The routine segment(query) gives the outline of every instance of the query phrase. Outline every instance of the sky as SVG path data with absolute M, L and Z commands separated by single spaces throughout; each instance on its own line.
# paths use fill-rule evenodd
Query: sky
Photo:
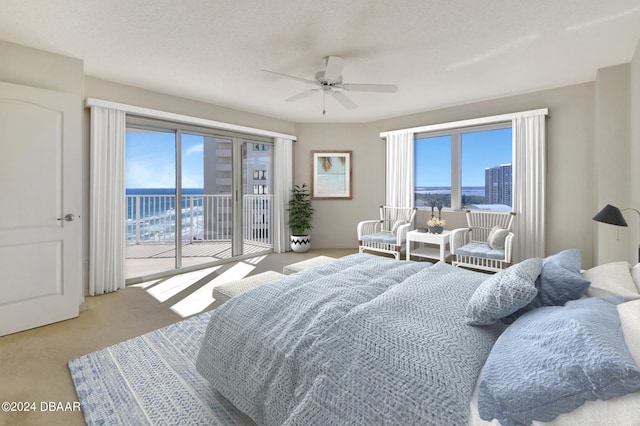
M 127 132 L 126 161 L 126 188 L 175 188 L 175 133 L 136 130 Z M 462 134 L 462 186 L 484 186 L 484 168 L 511 163 L 511 128 Z M 428 138 L 427 143 L 417 142 L 415 146 L 415 186 L 439 186 L 450 187 L 451 163 L 450 136 Z M 203 136 L 182 133 L 182 188 L 203 188 Z
M 135 130 L 127 132 L 126 153 L 126 188 L 175 188 L 176 173 L 175 148 L 175 134 L 171 133 Z M 182 134 L 182 188 L 203 188 L 203 137 L 198 135 Z
M 484 174 L 485 168 L 512 163 L 512 135 L 511 128 L 462 134 L 462 186 L 484 186 Z M 451 157 L 450 136 L 440 136 L 416 140 L 414 157 L 415 167 L 415 187 L 451 187 Z

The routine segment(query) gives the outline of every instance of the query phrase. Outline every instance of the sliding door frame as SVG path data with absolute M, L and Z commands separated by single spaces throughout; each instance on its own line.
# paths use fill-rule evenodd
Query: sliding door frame
M 175 226 L 175 265 L 174 269 L 138 277 L 133 277 L 126 280 L 128 285 L 152 279 L 156 279 L 213 266 L 229 262 L 250 258 L 272 252 L 272 248 L 263 252 L 246 255 L 243 251 L 244 238 L 243 231 L 243 201 L 244 197 L 243 186 L 243 145 L 252 143 L 274 145 L 274 140 L 270 137 L 239 133 L 223 130 L 129 115 L 127 115 L 127 128 L 164 132 L 175 134 L 175 151 L 176 171 L 175 187 L 176 191 Z M 182 193 L 182 138 L 184 134 L 195 135 L 199 136 L 230 139 L 232 143 L 232 223 L 231 258 L 218 260 L 188 267 L 182 267 L 182 211 L 181 207 Z

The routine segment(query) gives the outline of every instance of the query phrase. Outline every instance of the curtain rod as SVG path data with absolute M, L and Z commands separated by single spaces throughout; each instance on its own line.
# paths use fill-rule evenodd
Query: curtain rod
M 224 130 L 228 130 L 243 133 L 268 137 L 290 139 L 296 142 L 297 136 L 249 127 L 211 120 L 158 110 L 141 107 L 103 100 L 92 98 L 86 98 L 86 106 L 91 107 L 95 106 L 109 108 L 123 111 L 126 113 L 134 114 L 140 116 L 202 126 Z
M 444 130 L 461 127 L 466 127 L 510 121 L 517 117 L 539 115 L 549 115 L 549 109 L 547 108 L 518 112 L 486 117 L 477 118 L 436 124 L 384 132 L 379 133 L 381 138 L 385 138 L 389 135 L 400 132 L 419 133 Z

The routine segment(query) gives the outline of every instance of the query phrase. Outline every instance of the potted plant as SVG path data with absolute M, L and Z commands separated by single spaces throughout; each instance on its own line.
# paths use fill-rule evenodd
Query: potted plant
M 307 252 L 310 248 L 310 235 L 306 232 L 312 229 L 311 221 L 314 213 L 311 202 L 311 195 L 306 184 L 295 185 L 291 191 L 291 197 L 289 201 L 289 225 L 291 232 L 291 247 L 294 252 Z
M 441 218 L 441 214 L 443 207 L 443 203 L 441 202 L 436 203 L 435 199 L 430 201 L 431 209 L 431 218 L 427 222 L 427 228 L 430 233 L 439 234 L 443 232 L 445 224 L 446 224 L 445 220 Z M 434 214 L 434 210 L 437 206 L 438 212 L 438 217 L 436 218 Z

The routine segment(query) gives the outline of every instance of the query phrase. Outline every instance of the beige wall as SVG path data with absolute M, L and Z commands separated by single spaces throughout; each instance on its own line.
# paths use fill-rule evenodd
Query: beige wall
M 311 183 L 311 150 L 352 150 L 352 200 L 313 200 L 313 205 L 316 211 L 313 222 L 314 227 L 311 233 L 312 247 L 321 248 L 344 248 L 357 247 L 356 225 L 359 220 L 379 218 L 378 207 L 384 203 L 385 168 L 385 147 L 376 129 L 369 125 L 361 124 L 297 124 L 296 129 L 298 140 L 294 147 L 294 184 Z
M 640 43 L 639 41 L 630 65 L 630 155 L 628 156 L 630 171 L 630 190 L 629 205 L 640 210 L 640 169 L 639 165 L 640 161 Z M 636 256 L 637 249 L 640 242 L 640 221 L 633 213 L 628 222 L 630 225 L 629 232 L 630 237 L 629 249 L 633 254 L 629 261 L 633 264 L 639 260 Z
M 287 134 L 294 134 L 295 127 L 293 123 L 283 121 L 250 113 L 183 98 L 124 85 L 90 77 L 85 77 L 84 82 L 85 97 L 94 98 L 175 113 L 190 116 L 266 130 Z
M 595 85 L 595 107 L 594 174 L 594 212 L 609 204 L 622 208 L 630 206 L 630 129 L 629 125 L 630 91 L 630 65 L 626 64 L 598 70 Z M 594 260 L 599 264 L 619 260 L 630 260 L 632 252 L 628 250 L 630 235 L 627 229 L 621 229 L 614 226 L 594 222 Z M 640 218 L 624 213 L 629 223 L 636 222 Z
M 359 125 L 302 124 L 296 126 L 299 139 L 294 157 L 303 164 L 296 166 L 295 177 L 296 182 L 309 181 L 309 152 L 314 149 L 354 149 L 353 175 L 354 183 L 353 200 L 332 201 L 318 200 L 313 203 L 319 213 L 315 220 L 312 238 L 314 247 L 356 247 L 355 228 L 359 220 L 377 217 L 377 206 L 384 202 L 384 182 L 385 164 L 384 143 L 379 136 L 379 132 L 547 107 L 551 110 L 548 122 L 547 231 L 546 251 L 550 254 L 566 248 L 576 247 L 582 250 L 584 267 L 593 263 L 593 200 L 594 82 L 561 88 L 416 114 Z M 467 224 L 462 213 L 444 212 L 443 216 L 447 221 L 447 228 L 462 227 Z M 418 214 L 418 225 L 427 220 L 427 212 L 423 211 Z
M 84 68 L 83 61 L 76 59 L 29 48 L 0 40 L 0 80 L 16 84 L 69 93 L 82 96 L 83 92 Z
M 597 225 L 590 220 L 611 183 L 605 178 L 612 169 L 596 158 L 606 145 L 596 145 L 596 122 L 601 119 L 600 130 L 621 125 L 602 117 L 607 105 L 624 105 L 624 83 L 615 84 L 626 66 L 602 70 L 598 75 L 598 81 L 421 113 L 363 124 L 295 124 L 222 107 L 131 87 L 83 76 L 82 61 L 0 41 L 0 80 L 73 93 L 87 97 L 92 97 L 296 135 L 300 138 L 294 147 L 295 183 L 310 182 L 310 155 L 311 150 L 340 149 L 353 150 L 353 200 L 318 200 L 313 203 L 317 211 L 312 234 L 314 247 L 356 247 L 355 227 L 359 220 L 377 217 L 377 206 L 384 203 L 385 144 L 379 137 L 379 132 L 404 128 L 546 107 L 550 109 L 548 124 L 547 225 L 547 254 L 569 247 L 579 247 L 583 253 L 583 267 L 590 266 L 612 247 L 596 242 Z M 629 119 L 627 134 L 628 170 L 622 173 L 628 193 L 621 200 L 640 208 L 640 172 L 632 166 L 640 154 L 640 120 Z M 630 95 L 629 117 L 640 117 L 640 53 L 638 48 L 627 70 Z M 449 227 L 464 226 L 464 218 L 458 213 L 445 213 Z M 85 182 L 88 182 L 88 120 L 85 120 Z M 608 147 L 623 156 L 627 150 L 617 136 Z M 88 184 L 85 185 L 85 217 L 88 217 Z M 623 246 L 634 246 L 638 242 L 631 238 Z M 421 224 L 426 218 L 426 213 L 421 213 L 418 219 Z M 597 101 L 600 115 L 595 114 Z

